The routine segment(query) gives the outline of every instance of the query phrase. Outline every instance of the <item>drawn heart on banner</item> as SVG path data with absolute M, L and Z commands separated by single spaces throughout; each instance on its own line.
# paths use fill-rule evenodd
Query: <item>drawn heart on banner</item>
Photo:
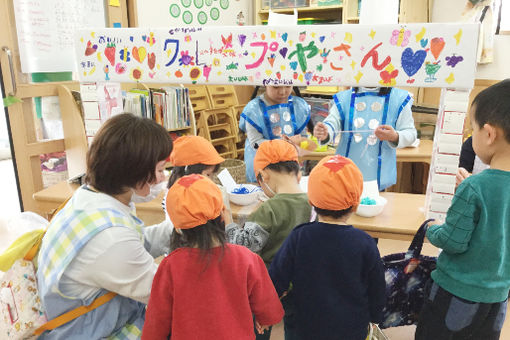
M 295 71 L 297 69 L 298 63 L 297 61 L 294 61 L 289 64 L 292 69 L 293 70 Z
M 421 38 L 420 43 L 422 47 L 423 48 L 425 48 L 426 47 L 428 43 L 428 39 L 422 39 Z
M 386 70 L 385 70 L 381 72 L 380 71 L 380 75 L 382 80 L 384 84 L 391 84 L 391 80 L 397 77 L 399 72 L 398 70 L 393 70 L 391 73 Z
M 112 66 L 116 65 L 115 64 L 115 55 L 116 49 L 115 45 L 112 45 L 108 44 L 104 51 L 104 54 L 109 61 Z
M 151 71 L 152 70 L 153 70 L 155 66 L 156 58 L 156 57 L 155 53 L 150 53 L 148 56 L 148 65 Z
M 401 61 L 402 67 L 407 75 L 411 77 L 418 72 L 426 58 L 427 52 L 423 50 L 419 50 L 415 52 L 409 47 L 404 50 L 401 57 Z
M 325 36 L 321 36 L 320 35 L 319 40 L 321 43 L 325 40 Z
M 133 57 L 140 63 L 143 63 L 144 60 L 147 55 L 147 52 L 144 46 L 139 48 L 135 46 L 134 48 L 133 46 L 132 53 Z
M 288 33 L 285 33 L 281 35 L 282 40 L 285 42 L 286 42 L 288 37 Z
M 281 54 L 283 58 L 285 58 L 288 51 L 288 48 L 286 47 L 284 47 L 279 50 L 280 56 Z
M 96 51 L 98 47 L 96 44 L 92 45 L 93 44 L 89 41 L 88 40 L 87 45 L 85 52 L 85 56 L 89 56 L 96 52 Z
M 431 52 L 435 59 L 437 60 L 445 45 L 445 42 L 443 38 L 433 38 L 431 41 L 431 47 L 430 45 Z

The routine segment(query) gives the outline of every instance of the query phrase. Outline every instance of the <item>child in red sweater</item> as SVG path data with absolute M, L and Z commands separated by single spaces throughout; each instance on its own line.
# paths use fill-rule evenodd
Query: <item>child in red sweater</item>
M 169 190 L 166 200 L 167 211 L 175 226 L 171 241 L 172 253 L 162 261 L 154 278 L 150 299 L 148 304 L 142 338 L 153 340 L 170 338 L 174 340 L 185 339 L 222 339 L 251 340 L 256 338 L 253 332 L 253 314 L 261 331 L 268 326 L 278 323 L 283 318 L 283 309 L 262 259 L 256 254 L 244 247 L 226 243 L 223 218 L 224 210 L 221 191 L 212 181 L 200 175 L 195 174 L 180 178 Z

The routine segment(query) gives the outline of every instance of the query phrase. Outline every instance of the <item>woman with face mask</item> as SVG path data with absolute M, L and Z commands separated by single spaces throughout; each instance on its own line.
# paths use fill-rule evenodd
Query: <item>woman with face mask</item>
M 97 308 L 59 327 L 41 334 L 40 339 L 69 339 L 73 338 L 94 339 L 104 338 L 117 339 L 136 339 L 140 337 L 145 317 L 145 307 L 149 298 L 152 282 L 157 269 L 153 259 L 169 251 L 171 229 L 167 221 L 155 226 L 145 227 L 142 221 L 136 217 L 133 202 L 151 200 L 161 186 L 165 185 L 164 167 L 166 159 L 172 151 L 172 142 L 166 130 L 151 120 L 128 114 L 121 114 L 110 119 L 101 127 L 94 139 L 87 154 L 87 169 L 86 184 L 79 188 L 61 211 L 53 218 L 43 239 L 39 254 L 37 275 L 39 292 L 48 320 L 53 319 L 75 308 L 88 305 L 97 298 L 109 292 L 118 293 L 113 299 Z

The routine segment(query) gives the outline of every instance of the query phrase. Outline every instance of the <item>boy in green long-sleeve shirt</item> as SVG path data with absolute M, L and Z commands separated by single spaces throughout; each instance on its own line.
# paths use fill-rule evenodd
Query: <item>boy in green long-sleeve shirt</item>
M 510 286 L 510 78 L 484 90 L 475 98 L 470 113 L 473 135 L 473 148 L 478 157 L 486 164 L 490 164 L 490 168 L 463 181 L 458 188 L 447 215 L 445 223 L 441 225 L 431 225 L 427 232 L 427 237 L 432 244 L 443 249 L 438 259 L 437 268 L 431 275 L 433 282 L 421 313 L 415 336 L 416 340 L 429 339 L 439 340 L 443 339 L 486 340 L 499 339 L 501 330 L 505 317 Z

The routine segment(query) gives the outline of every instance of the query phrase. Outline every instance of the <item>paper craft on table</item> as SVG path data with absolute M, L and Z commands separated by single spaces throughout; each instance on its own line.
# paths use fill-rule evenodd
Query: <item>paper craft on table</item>
M 377 180 L 372 180 L 374 181 L 364 181 L 363 184 L 363 190 L 361 196 L 361 198 L 368 197 L 374 199 L 378 197 L 379 197 L 379 189 L 378 185 Z
M 229 172 L 228 169 L 224 168 L 217 176 L 220 182 L 226 189 L 229 193 L 233 191 L 237 185 L 235 181 Z
M 455 154 L 460 154 L 460 152 L 462 144 L 462 140 L 463 136 L 462 135 L 442 134 L 441 134 L 439 138 L 438 146 L 438 150 L 440 153 Z
M 434 163 L 435 167 L 435 172 L 440 173 L 444 173 L 451 174 L 455 175 L 457 172 L 459 161 L 459 156 L 457 155 L 437 154 L 437 155 L 436 159 Z
M 436 193 L 454 194 L 455 190 L 455 184 L 456 180 L 455 175 L 439 174 L 435 174 L 433 177 L 432 182 L 433 180 L 432 187 L 432 191 Z
M 464 124 L 466 113 L 462 112 L 448 111 L 444 111 L 444 117 L 442 127 L 442 133 L 462 134 L 463 132 Z
M 97 102 L 82 102 L 84 115 L 85 120 L 98 120 L 101 118 L 100 116 L 98 104 Z

